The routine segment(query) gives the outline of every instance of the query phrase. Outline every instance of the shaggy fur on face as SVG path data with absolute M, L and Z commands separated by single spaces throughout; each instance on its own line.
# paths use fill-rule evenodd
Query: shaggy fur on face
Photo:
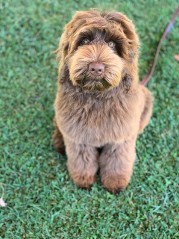
M 125 15 L 116 12 L 102 13 L 95 10 L 78 12 L 66 26 L 61 38 L 57 52 L 57 56 L 59 60 L 59 81 L 55 104 L 55 131 L 53 137 L 55 146 L 61 153 L 65 148 L 68 159 L 67 165 L 70 174 L 74 182 L 79 186 L 83 188 L 90 188 L 95 181 L 95 176 L 98 169 L 100 170 L 101 180 L 105 188 L 114 193 L 125 189 L 129 182 L 132 172 L 135 156 L 135 145 L 137 136 L 147 125 L 151 116 L 152 111 L 153 99 L 150 92 L 138 83 L 138 53 L 139 41 L 133 24 Z

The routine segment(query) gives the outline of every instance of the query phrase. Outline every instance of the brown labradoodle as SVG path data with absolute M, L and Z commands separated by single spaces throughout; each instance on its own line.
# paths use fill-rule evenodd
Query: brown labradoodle
M 125 189 L 129 182 L 133 169 L 135 157 L 135 145 L 138 134 L 141 133 L 148 123 L 152 112 L 153 99 L 151 93 L 143 86 L 139 83 L 138 74 L 138 54 L 139 40 L 133 24 L 125 15 L 116 12 L 102 13 L 95 10 L 77 12 L 73 18 L 66 26 L 61 38 L 57 51 L 57 55 L 60 62 L 59 67 L 59 76 L 58 89 L 55 102 L 55 131 L 53 137 L 55 147 L 61 152 L 65 148 L 68 159 L 67 164 L 70 175 L 77 186 L 84 188 L 90 188 L 95 181 L 95 176 L 99 168 L 102 183 L 106 189 L 114 193 Z

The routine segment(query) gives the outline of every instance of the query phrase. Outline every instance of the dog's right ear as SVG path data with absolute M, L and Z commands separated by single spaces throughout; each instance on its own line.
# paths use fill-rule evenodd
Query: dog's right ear
M 66 30 L 61 36 L 59 43 L 59 45 L 56 51 L 55 52 L 57 56 L 57 60 L 61 62 L 65 62 L 64 61 L 68 53 L 69 44 L 66 34 Z
M 57 49 L 55 52 L 56 56 L 59 63 L 58 72 L 58 81 L 62 83 L 69 79 L 69 73 L 67 63 L 67 58 L 69 46 L 69 42 L 66 35 L 66 31 L 64 31 L 64 32 L 61 36 L 61 37 L 58 48 Z

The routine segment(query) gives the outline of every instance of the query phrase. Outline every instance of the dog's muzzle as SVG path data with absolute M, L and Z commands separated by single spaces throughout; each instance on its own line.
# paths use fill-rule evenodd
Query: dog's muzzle
M 102 91 L 109 88 L 118 86 L 121 80 L 121 76 L 123 68 L 123 59 L 117 55 L 114 51 L 104 44 L 100 45 L 101 44 L 96 44 L 92 45 L 87 45 L 79 47 L 77 51 L 71 56 L 69 63 L 69 67 L 70 79 L 74 85 L 79 85 L 85 89 L 95 91 Z

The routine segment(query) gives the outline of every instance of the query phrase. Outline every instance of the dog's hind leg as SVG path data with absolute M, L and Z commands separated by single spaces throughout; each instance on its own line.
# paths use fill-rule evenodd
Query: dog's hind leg
M 152 114 L 153 102 L 153 97 L 149 90 L 146 88 L 142 86 L 141 85 L 144 97 L 144 108 L 142 112 L 140 120 L 139 133 L 143 133 L 142 132 L 149 122 L 150 119 Z
M 54 119 L 54 125 L 55 127 L 52 137 L 54 148 L 61 154 L 65 154 L 65 148 L 63 136 L 59 129 L 58 128 L 57 123 L 56 125 L 55 117 Z

